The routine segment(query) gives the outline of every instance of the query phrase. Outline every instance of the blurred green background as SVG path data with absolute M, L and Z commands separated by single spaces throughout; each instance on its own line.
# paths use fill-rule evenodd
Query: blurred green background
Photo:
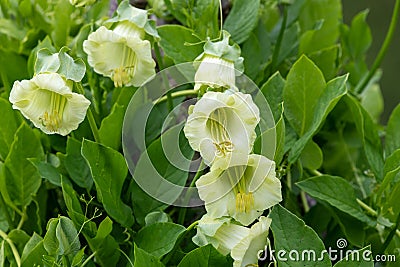
M 390 21 L 395 1 L 393 0 L 342 0 L 343 6 L 344 20 L 348 25 L 351 21 L 352 17 L 362 10 L 369 9 L 369 14 L 367 20 L 371 28 L 373 39 L 372 45 L 368 53 L 367 60 L 370 67 L 376 56 L 385 37 Z M 399 20 L 394 38 L 383 62 L 381 67 L 383 71 L 383 75 L 380 83 L 385 103 L 384 112 L 381 119 L 383 123 L 386 123 L 391 112 L 396 105 L 400 103 L 400 84 L 399 82 L 400 76 L 400 22 Z

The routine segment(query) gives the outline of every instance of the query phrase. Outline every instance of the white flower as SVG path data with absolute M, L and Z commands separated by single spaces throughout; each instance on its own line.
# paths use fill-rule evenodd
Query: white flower
M 190 114 L 185 125 L 184 130 L 185 135 L 194 151 L 199 151 L 206 164 L 210 165 L 217 158 L 230 158 L 232 153 L 247 154 L 251 151 L 256 136 L 255 129 L 260 119 L 258 107 L 254 103 L 250 95 L 239 92 L 232 92 L 228 90 L 223 93 L 219 92 L 208 92 L 193 106 L 189 110 Z
M 28 119 L 32 121 L 35 126 L 47 134 L 52 134 L 56 133 L 62 135 L 66 135 L 78 128 L 79 124 L 84 120 L 90 102 L 82 95 L 72 92 L 72 81 L 67 81 L 60 75 L 56 73 L 41 73 L 36 75 L 30 80 L 15 81 L 11 91 L 9 99 L 12 104 L 14 109 L 18 109 Z
M 232 248 L 231 252 L 231 256 L 234 260 L 233 267 L 258 266 L 258 253 L 260 250 L 264 250 L 267 243 L 268 232 L 271 223 L 271 219 L 262 216 L 259 218 L 259 222 L 255 223 L 250 229 L 248 235 L 241 240 Z
M 230 34 L 224 30 L 222 40 L 215 42 L 208 40 L 203 47 L 204 52 L 195 59 L 195 64 L 198 68 L 195 74 L 195 90 L 205 87 L 232 89 L 236 89 L 235 82 L 235 76 L 240 74 L 243 70 L 243 59 L 240 55 L 240 48 L 237 44 L 229 45 Z
M 259 250 L 264 250 L 268 240 L 268 235 L 271 219 L 263 216 L 259 216 L 259 221 L 249 228 L 233 223 L 230 218 L 223 218 L 215 219 L 206 214 L 199 221 L 197 228 L 197 234 L 192 238 L 193 242 L 199 246 L 203 246 L 209 244 L 213 245 L 223 256 L 230 254 L 234 261 L 233 267 L 240 267 L 257 266 Z
M 212 166 L 210 172 L 200 177 L 196 184 L 200 197 L 205 203 L 205 207 L 209 215 L 214 218 L 219 218 L 225 216 L 229 216 L 246 226 L 253 222 L 256 218 L 260 216 L 265 209 L 269 208 L 278 203 L 282 200 L 280 180 L 275 177 L 275 163 L 265 157 L 260 155 L 253 154 L 246 157 L 232 157 L 228 163 L 226 159 L 218 159 Z
M 83 49 L 88 55 L 88 64 L 93 67 L 96 72 L 105 76 L 109 77 L 113 80 L 116 87 L 127 86 L 140 86 L 148 79 L 155 74 L 155 64 L 151 54 L 151 46 L 149 40 L 142 40 L 145 34 L 145 31 L 129 21 L 116 22 L 116 26 L 112 30 L 108 29 L 103 25 L 97 30 L 89 35 L 88 40 L 83 41 Z
M 205 54 L 195 74 L 195 85 L 194 89 L 197 90 L 204 85 L 214 88 L 224 87 L 225 88 L 235 88 L 235 75 L 234 62 L 216 56 Z
M 223 218 L 215 219 L 206 214 L 199 220 L 197 227 L 197 234 L 192 238 L 193 242 L 199 246 L 203 246 L 208 244 L 212 244 L 221 254 L 225 256 L 243 239 L 250 234 L 250 229 L 246 227 L 231 223 L 231 218 Z

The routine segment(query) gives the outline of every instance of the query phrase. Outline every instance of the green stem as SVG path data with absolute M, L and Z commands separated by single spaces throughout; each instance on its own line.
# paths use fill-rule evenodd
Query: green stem
M 395 6 L 393 11 L 389 28 L 386 35 L 385 39 L 379 52 L 370 70 L 367 75 L 363 77 L 359 83 L 357 85 L 354 90 L 357 93 L 361 93 L 375 74 L 380 65 L 381 65 L 382 61 L 386 54 L 394 35 L 396 26 L 398 20 L 400 7 L 400 0 L 396 0 Z
M 97 143 L 101 143 L 101 141 L 97 126 L 92 112 L 90 106 L 87 111 L 87 116 L 89 123 L 91 129 L 95 140 Z M 84 95 L 84 91 L 83 87 L 81 83 L 75 83 L 77 84 L 78 92 L 83 95 Z
M 173 99 L 171 95 L 171 91 L 169 89 L 169 84 L 167 76 L 166 77 L 165 72 L 161 71 L 164 69 L 164 64 L 163 59 L 161 55 L 160 48 L 157 42 L 154 43 L 154 48 L 157 61 L 159 67 L 159 71 L 161 72 L 162 79 L 165 87 L 167 100 L 168 108 L 169 111 L 172 111 L 173 107 Z
M 134 267 L 134 265 L 131 260 L 125 252 L 119 248 L 118 249 L 125 257 L 128 261 L 132 267 Z
M 360 206 L 361 207 L 371 215 L 375 217 L 379 216 L 378 215 L 378 213 L 371 207 L 359 199 L 357 198 L 356 200 L 357 202 Z
M 172 98 L 174 98 L 182 96 L 196 95 L 198 94 L 198 90 L 191 89 L 189 90 L 184 90 L 171 93 L 170 96 Z M 153 104 L 159 104 L 167 100 L 168 98 L 168 93 L 167 95 L 160 98 L 154 101 Z
M 316 176 L 321 176 L 324 175 L 317 170 L 308 170 L 310 173 Z
M 308 204 L 307 198 L 306 197 L 306 193 L 303 191 L 301 191 L 300 194 L 304 210 L 305 213 L 308 213 L 310 209 L 309 205 Z
M 271 75 L 274 70 L 275 70 L 279 54 L 281 45 L 285 31 L 286 27 L 287 19 L 287 9 L 284 4 L 283 9 L 283 17 L 281 26 L 279 34 L 277 40 L 272 58 L 271 65 Z
M 203 173 L 203 172 L 205 165 L 203 161 L 201 161 L 198 170 L 192 180 L 189 186 L 190 188 L 195 186 L 195 183 L 200 177 Z M 186 218 L 187 207 L 184 207 L 180 209 L 178 220 L 178 223 L 182 225 L 184 224 L 185 216 Z M 191 194 L 188 190 L 185 195 L 184 204 L 186 204 L 188 203 L 191 196 Z
M 26 206 L 23 211 L 23 215 L 22 215 L 18 225 L 17 228 L 18 230 L 21 229 L 23 225 L 27 218 L 26 211 Z
M 21 265 L 21 261 L 19 253 L 12 241 L 8 236 L 6 233 L 1 230 L 0 231 L 0 237 L 8 243 L 11 249 L 15 260 L 18 267 L 22 266 Z
M 96 255 L 96 252 L 92 253 L 82 264 L 81 267 L 83 267 L 87 264 L 88 264 L 91 259 Z

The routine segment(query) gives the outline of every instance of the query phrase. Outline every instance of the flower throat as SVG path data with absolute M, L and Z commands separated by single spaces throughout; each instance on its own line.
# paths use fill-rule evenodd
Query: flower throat
M 219 108 L 221 109 L 217 109 L 211 113 L 209 118 L 207 121 L 207 126 L 210 131 L 214 146 L 217 150 L 217 156 L 224 157 L 228 153 L 232 152 L 234 148 L 232 143 L 230 140 L 229 135 L 226 128 L 228 122 L 227 117 L 226 110 Z

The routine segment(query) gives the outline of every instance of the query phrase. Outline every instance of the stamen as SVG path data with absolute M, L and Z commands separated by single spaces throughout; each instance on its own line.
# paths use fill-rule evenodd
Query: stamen
M 227 122 L 227 118 L 226 111 L 222 109 L 216 109 L 210 116 L 207 122 L 210 132 L 211 136 L 214 141 L 213 143 L 217 150 L 217 157 L 225 157 L 226 155 L 234 150 L 234 145 L 230 140 L 229 135 L 226 128 Z
M 113 76 L 114 86 L 117 87 L 121 87 L 129 83 L 135 73 L 135 67 L 137 63 L 136 61 L 137 59 L 136 55 L 132 50 L 131 48 L 125 45 L 123 48 L 122 56 L 120 64 L 122 64 L 117 68 L 113 70 Z
M 236 210 L 243 213 L 243 212 L 247 213 L 251 211 L 253 209 L 254 205 L 254 197 L 252 193 L 251 192 L 247 193 L 239 192 L 236 195 Z
M 50 100 L 50 106 L 49 104 L 50 111 L 45 111 L 41 117 L 39 117 L 39 120 L 43 126 L 47 128 L 50 132 L 56 132 L 60 127 L 62 123 L 62 116 L 67 102 L 65 98 L 59 94 L 53 93 L 51 93 Z

